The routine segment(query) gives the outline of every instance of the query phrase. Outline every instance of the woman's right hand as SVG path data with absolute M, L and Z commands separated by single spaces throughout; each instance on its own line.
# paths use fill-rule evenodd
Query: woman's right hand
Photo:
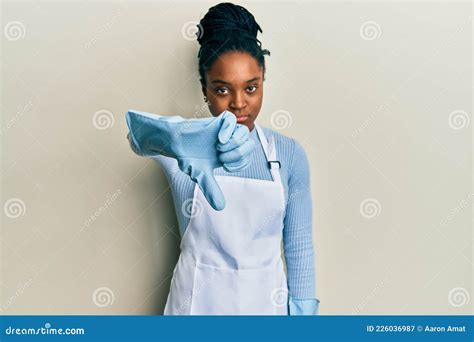
M 138 154 L 144 156 L 160 154 L 177 159 L 179 168 L 196 182 L 211 206 L 218 211 L 225 208 L 225 200 L 221 190 L 214 177 L 213 170 L 219 167 L 224 167 L 228 172 L 238 171 L 248 166 L 250 159 L 250 154 L 255 146 L 254 142 L 249 139 L 249 132 L 247 127 L 236 123 L 236 118 L 232 113 L 225 111 L 216 117 L 197 119 L 184 119 L 178 116 L 161 116 L 149 113 L 130 110 L 126 116 L 131 138 L 137 147 Z

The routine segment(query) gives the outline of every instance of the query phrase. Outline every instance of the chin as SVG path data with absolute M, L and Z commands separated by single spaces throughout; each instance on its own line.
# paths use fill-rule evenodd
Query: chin
M 254 123 L 252 122 L 249 123 L 245 122 L 241 124 L 246 125 L 250 132 L 254 127 Z

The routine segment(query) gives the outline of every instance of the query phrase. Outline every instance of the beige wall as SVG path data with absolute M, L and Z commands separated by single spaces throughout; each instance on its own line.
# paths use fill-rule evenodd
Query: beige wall
M 253 12 L 263 29 L 262 45 L 270 50 L 264 104 L 258 122 L 296 139 L 305 147 L 311 166 L 318 296 L 323 314 L 472 314 L 472 122 L 472 9 L 470 3 L 357 2 L 288 3 L 240 2 Z M 134 155 L 128 146 L 124 113 L 131 108 L 162 114 L 191 116 L 203 103 L 198 81 L 196 59 L 198 44 L 188 40 L 188 22 L 199 20 L 213 3 L 140 3 L 130 2 L 2 3 L 2 150 L 1 309 L 8 314 L 161 314 L 178 254 L 179 235 L 171 194 L 162 170 L 154 161 Z

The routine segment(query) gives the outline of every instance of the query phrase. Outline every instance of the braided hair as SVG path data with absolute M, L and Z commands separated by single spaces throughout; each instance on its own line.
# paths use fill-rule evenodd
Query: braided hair
M 200 49 L 198 53 L 198 57 L 200 80 L 202 85 L 206 86 L 205 73 L 210 69 L 217 58 L 222 54 L 229 51 L 237 51 L 244 52 L 255 58 L 259 65 L 263 70 L 263 76 L 265 73 L 265 55 L 270 55 L 270 51 L 261 47 L 261 43 L 257 38 L 258 31 L 263 32 L 253 16 L 248 10 L 241 6 L 230 3 L 221 3 L 210 8 L 206 14 L 201 20 L 198 26 L 197 39 L 200 45 Z

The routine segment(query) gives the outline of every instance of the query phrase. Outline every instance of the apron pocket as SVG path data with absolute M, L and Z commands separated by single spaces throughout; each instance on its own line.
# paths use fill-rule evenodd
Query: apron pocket
M 275 292 L 287 285 L 284 274 L 279 274 L 280 270 L 277 267 L 252 269 L 237 270 L 226 268 L 220 268 L 200 263 L 196 263 L 191 304 L 191 315 L 274 315 L 282 311 L 280 303 L 275 300 Z

